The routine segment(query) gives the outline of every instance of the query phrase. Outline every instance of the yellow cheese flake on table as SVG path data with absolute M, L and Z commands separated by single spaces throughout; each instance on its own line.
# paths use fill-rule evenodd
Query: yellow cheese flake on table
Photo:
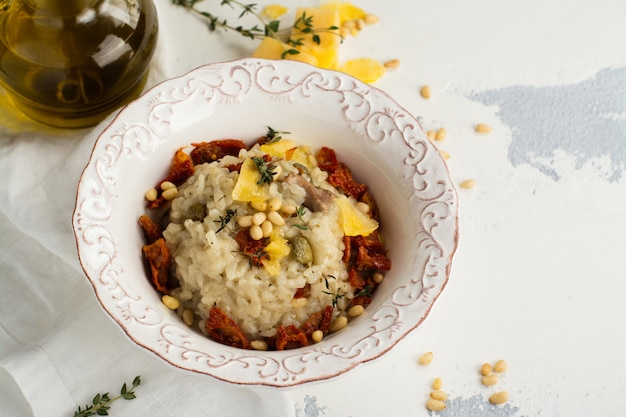
M 269 197 L 269 192 L 267 184 L 257 184 L 261 177 L 261 176 L 254 162 L 251 158 L 246 158 L 242 164 L 237 182 L 232 192 L 232 199 L 236 201 L 248 202 L 261 201 L 266 201 Z
M 359 210 L 347 196 L 341 196 L 336 199 L 336 202 L 340 210 L 340 223 L 345 236 L 366 236 L 370 234 L 378 228 L 378 223 L 367 214 Z
M 280 273 L 280 262 L 282 259 L 290 254 L 290 247 L 288 241 L 278 232 L 275 230 L 269 235 L 270 243 L 264 248 L 265 252 L 269 255 L 269 259 L 262 260 L 263 265 L 270 275 L 275 276 Z
M 274 38 L 269 37 L 265 37 L 254 52 L 253 51 L 252 57 L 257 58 L 278 60 L 283 58 L 283 53 L 288 50 L 293 49 L 292 47 Z M 284 59 L 302 62 L 317 66 L 318 62 L 317 58 L 312 55 L 302 51 L 298 51 L 301 53 L 295 54 L 289 54 L 285 55 Z
M 263 9 L 262 14 L 273 20 L 277 19 L 288 11 L 288 8 L 278 4 L 271 4 L 269 5 L 268 5 Z
M 302 24 L 298 24 L 302 29 L 293 29 L 291 36 L 294 39 L 300 39 L 303 44 L 295 49 L 313 56 L 318 60 L 317 67 L 324 68 L 337 69 L 339 62 L 339 48 L 341 41 L 338 29 L 340 25 L 339 11 L 330 9 L 299 7 L 296 12 L 296 19 L 300 19 L 304 15 L 307 19 L 312 18 L 311 23 L 312 27 L 306 27 Z M 303 30 L 312 30 L 319 36 L 319 44 L 313 40 L 312 34 L 303 32 Z M 337 30 L 328 31 L 332 27 L 336 27 Z
M 365 19 L 367 13 L 362 9 L 348 2 L 332 1 L 322 3 L 321 8 L 331 10 L 336 10 L 339 12 L 340 22 L 341 25 L 348 21 L 353 21 L 361 19 Z
M 367 83 L 372 83 L 376 81 L 385 74 L 386 70 L 384 66 L 379 61 L 369 58 L 357 58 L 345 62 L 339 69 L 339 70 L 360 80 Z

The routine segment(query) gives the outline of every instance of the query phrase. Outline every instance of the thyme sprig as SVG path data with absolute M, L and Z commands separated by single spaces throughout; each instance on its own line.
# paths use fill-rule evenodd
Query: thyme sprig
M 337 308 L 338 307 L 338 303 L 340 299 L 344 298 L 345 294 L 341 293 L 341 289 L 334 288 L 336 289 L 331 288 L 329 281 L 329 278 L 335 279 L 336 281 L 336 277 L 332 275 L 327 275 L 329 276 L 323 276 L 323 277 L 327 291 L 323 291 L 324 294 L 327 294 L 332 296 L 332 304 L 333 308 Z
M 216 233 L 218 233 L 224 229 L 225 229 L 236 213 L 231 209 L 227 209 L 226 211 L 226 215 L 224 216 L 219 216 L 219 219 L 214 221 L 216 223 L 220 223 L 220 227 L 217 229 Z
M 265 136 L 264 135 L 265 143 L 274 143 L 279 141 L 283 138 L 282 137 L 281 135 L 285 135 L 290 134 L 290 132 L 282 131 L 278 131 L 269 126 L 267 126 L 268 130 Z
M 301 52 L 296 48 L 303 45 L 303 40 L 310 36 L 313 42 L 319 45 L 321 42 L 320 33 L 331 33 L 339 37 L 343 42 L 343 37 L 336 26 L 330 26 L 326 28 L 313 28 L 313 16 L 307 16 L 305 12 L 297 18 L 292 26 L 281 28 L 280 20 L 266 20 L 256 9 L 257 5 L 253 3 L 247 3 L 237 0 L 220 0 L 220 6 L 228 6 L 232 8 L 241 10 L 238 19 L 248 15 L 252 16 L 260 23 L 247 27 L 229 23 L 227 19 L 218 16 L 214 14 L 200 9 L 196 5 L 206 0 L 172 0 L 172 4 L 184 7 L 202 19 L 206 21 L 208 29 L 212 32 L 219 28 L 236 32 L 243 36 L 254 40 L 269 37 L 279 40 L 290 47 L 283 50 L 281 58 L 291 55 L 296 55 Z M 293 32 L 304 35 L 304 37 L 296 38 L 292 37 Z
M 259 157 L 252 157 L 252 161 L 253 161 L 260 175 L 260 177 L 256 184 L 260 185 L 264 183 L 271 184 L 273 180 L 273 176 L 276 175 L 276 165 L 266 162 L 263 158 Z
M 309 230 L 309 228 L 306 224 L 306 222 L 303 217 L 306 213 L 306 208 L 303 206 L 299 206 L 296 210 L 296 214 L 299 219 L 300 219 L 301 223 L 295 224 L 294 226 L 302 230 Z
M 126 383 L 124 383 L 118 396 L 111 398 L 109 393 L 99 394 L 101 393 L 96 394 L 92 400 L 92 405 L 86 404 L 83 410 L 80 405 L 75 412 L 73 417 L 85 417 L 97 415 L 100 416 L 104 416 L 109 415 L 108 411 L 111 407 L 112 403 L 120 399 L 129 400 L 136 398 L 134 391 L 141 383 L 140 376 L 136 376 L 132 382 L 132 387 L 128 388 Z

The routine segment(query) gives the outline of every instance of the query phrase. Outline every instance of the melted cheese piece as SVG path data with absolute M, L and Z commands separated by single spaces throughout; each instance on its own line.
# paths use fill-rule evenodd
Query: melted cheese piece
M 278 232 L 275 230 L 269 235 L 270 243 L 263 248 L 269 256 L 269 260 L 261 260 L 265 268 L 270 275 L 275 276 L 281 272 L 280 261 L 285 257 L 289 255 L 291 250 L 288 241 Z
M 340 222 L 345 236 L 366 236 L 370 234 L 378 228 L 378 222 L 369 217 L 369 215 L 359 210 L 348 197 L 342 195 L 335 200 L 340 210 Z
M 267 184 L 257 184 L 261 177 L 261 176 L 254 162 L 251 158 L 246 158 L 242 164 L 237 182 L 232 192 L 231 196 L 233 200 L 245 202 L 266 201 L 269 197 L 269 192 Z

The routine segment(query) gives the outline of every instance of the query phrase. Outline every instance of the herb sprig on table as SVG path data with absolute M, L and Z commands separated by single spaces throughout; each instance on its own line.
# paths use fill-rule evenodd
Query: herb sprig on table
M 141 383 L 140 376 L 136 376 L 132 382 L 132 387 L 128 388 L 126 383 L 124 383 L 118 396 L 111 398 L 109 393 L 99 394 L 101 393 L 96 394 L 92 400 L 92 405 L 86 404 L 83 410 L 80 405 L 75 412 L 74 417 L 103 416 L 109 415 L 108 411 L 111 407 L 112 403 L 120 399 L 129 400 L 136 398 L 134 391 Z
M 296 55 L 301 52 L 295 48 L 303 45 L 303 40 L 310 36 L 311 40 L 319 45 L 321 41 L 319 33 L 331 33 L 343 39 L 336 26 L 330 26 L 326 28 L 313 28 L 313 16 L 307 16 L 304 12 L 297 18 L 292 26 L 281 28 L 281 20 L 267 20 L 256 10 L 257 4 L 250 4 L 236 0 L 220 0 L 220 6 L 228 6 L 234 9 L 240 9 L 238 20 L 248 15 L 253 16 L 259 23 L 246 27 L 242 25 L 232 24 L 226 19 L 199 8 L 198 4 L 206 0 L 171 0 L 174 5 L 182 6 L 207 22 L 208 29 L 212 32 L 220 28 L 236 32 L 243 36 L 254 40 L 269 37 L 279 40 L 289 46 L 283 52 L 280 57 L 284 58 L 288 55 Z M 293 33 L 301 34 L 305 37 L 293 37 Z

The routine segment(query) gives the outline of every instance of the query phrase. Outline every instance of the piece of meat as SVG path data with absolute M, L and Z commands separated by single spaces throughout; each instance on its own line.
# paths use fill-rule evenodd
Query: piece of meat
M 212 307 L 209 312 L 209 316 L 206 322 L 206 331 L 211 339 L 219 343 L 230 346 L 245 349 L 249 349 L 250 346 L 249 341 L 245 334 L 237 323 L 218 307 Z
M 306 178 L 301 175 L 293 173 L 289 173 L 285 178 L 285 182 L 299 186 L 303 188 L 305 192 L 305 200 L 303 204 L 305 207 L 314 212 L 327 212 L 334 199 L 334 195 L 328 191 L 317 187 L 310 183 Z

